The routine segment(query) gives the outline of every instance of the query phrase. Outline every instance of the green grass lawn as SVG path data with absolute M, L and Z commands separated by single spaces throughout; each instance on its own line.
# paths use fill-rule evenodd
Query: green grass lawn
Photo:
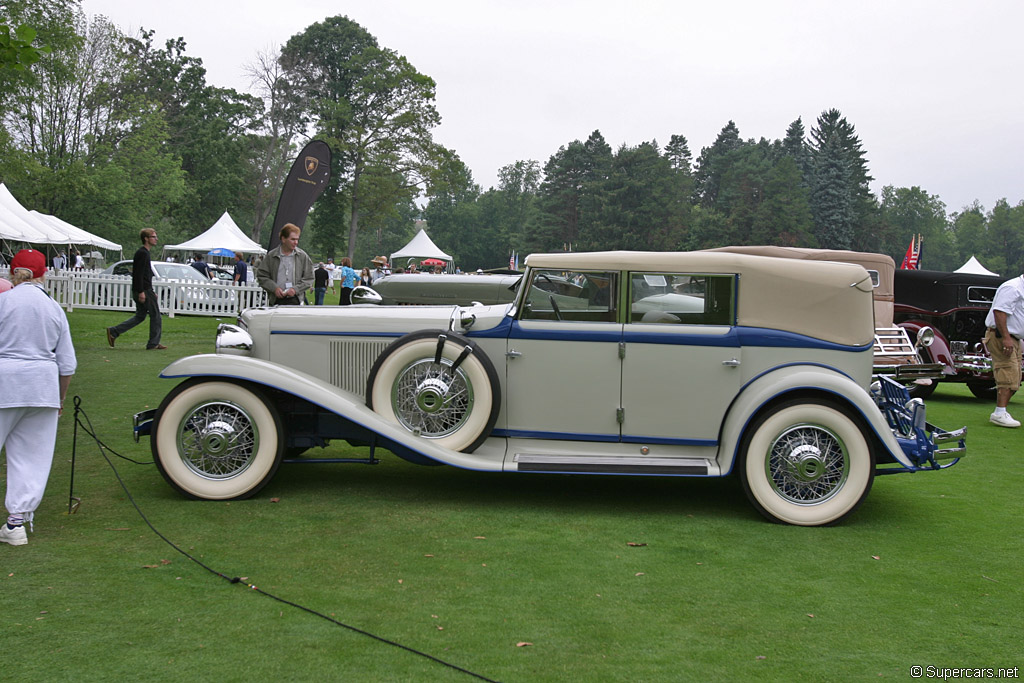
M 381 465 L 286 465 L 253 500 L 217 503 L 184 500 L 163 481 L 155 467 L 113 460 L 131 495 L 160 532 L 214 570 L 336 619 L 494 679 L 506 681 L 731 681 L 909 679 L 910 666 L 963 667 L 1023 666 L 1024 431 L 988 426 L 991 404 L 973 398 L 963 386 L 947 385 L 928 399 L 930 421 L 947 428 L 969 425 L 969 456 L 951 470 L 879 477 L 863 507 L 837 528 L 800 528 L 768 524 L 747 503 L 738 481 L 548 475 L 508 476 L 411 465 L 384 451 Z M 70 404 L 61 422 L 53 473 L 28 546 L 0 546 L 0 681 L 111 680 L 469 680 L 468 676 L 221 579 L 188 560 L 153 533 L 136 512 L 96 446 L 79 428 L 74 488 L 82 503 L 76 515 L 66 514 L 74 425 Z M 144 324 L 108 347 L 102 330 L 127 314 L 79 310 L 69 314 L 80 366 L 71 388 L 101 439 L 122 455 L 150 462 L 148 438 L 136 445 L 130 437 L 132 413 L 157 405 L 174 383 L 157 376 L 176 357 L 210 351 L 217 320 L 187 317 L 164 320 L 165 351 L 146 351 Z M 367 452 L 340 444 L 328 450 L 338 456 Z M 1019 398 L 1010 411 L 1024 415 Z

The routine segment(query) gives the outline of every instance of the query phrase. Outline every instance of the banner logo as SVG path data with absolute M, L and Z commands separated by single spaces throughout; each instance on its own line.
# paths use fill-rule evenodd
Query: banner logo
M 305 160 L 305 170 L 307 175 L 311 176 L 315 174 L 319 166 L 320 161 L 316 157 L 310 156 L 306 156 L 304 162 Z

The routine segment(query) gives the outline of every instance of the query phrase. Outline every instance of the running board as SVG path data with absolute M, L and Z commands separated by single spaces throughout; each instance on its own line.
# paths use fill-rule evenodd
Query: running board
M 626 456 L 601 456 L 597 455 L 583 456 L 547 455 L 517 453 L 513 457 L 513 461 L 516 465 L 516 471 L 523 472 L 592 473 L 625 474 L 708 476 L 711 469 L 710 462 L 703 458 L 636 457 Z

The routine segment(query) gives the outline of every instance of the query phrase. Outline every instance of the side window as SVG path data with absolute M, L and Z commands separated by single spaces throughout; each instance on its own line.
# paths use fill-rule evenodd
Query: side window
M 651 272 L 647 273 L 630 273 L 630 323 L 733 325 L 734 277 L 730 275 L 713 275 Z
M 545 320 L 611 322 L 616 322 L 617 273 L 606 272 L 548 270 L 536 270 L 531 272 L 531 278 L 527 286 L 526 297 L 520 318 L 524 320 Z
M 132 264 L 133 263 L 129 262 L 116 265 L 113 270 L 113 274 L 120 275 L 132 275 Z

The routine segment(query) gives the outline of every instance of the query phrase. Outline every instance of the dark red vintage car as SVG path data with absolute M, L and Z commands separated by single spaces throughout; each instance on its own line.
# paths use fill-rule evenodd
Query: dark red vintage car
M 1006 278 L 1000 276 L 923 270 L 896 270 L 895 277 L 894 321 L 907 329 L 911 335 L 927 325 L 934 330 L 935 338 L 931 346 L 921 350 L 922 357 L 943 364 L 943 381 L 966 383 L 971 392 L 979 398 L 994 399 L 994 385 L 991 369 L 991 360 L 983 342 L 986 329 L 985 320 L 997 288 Z M 937 383 L 927 386 L 912 386 L 911 394 L 922 398 L 932 393 Z

